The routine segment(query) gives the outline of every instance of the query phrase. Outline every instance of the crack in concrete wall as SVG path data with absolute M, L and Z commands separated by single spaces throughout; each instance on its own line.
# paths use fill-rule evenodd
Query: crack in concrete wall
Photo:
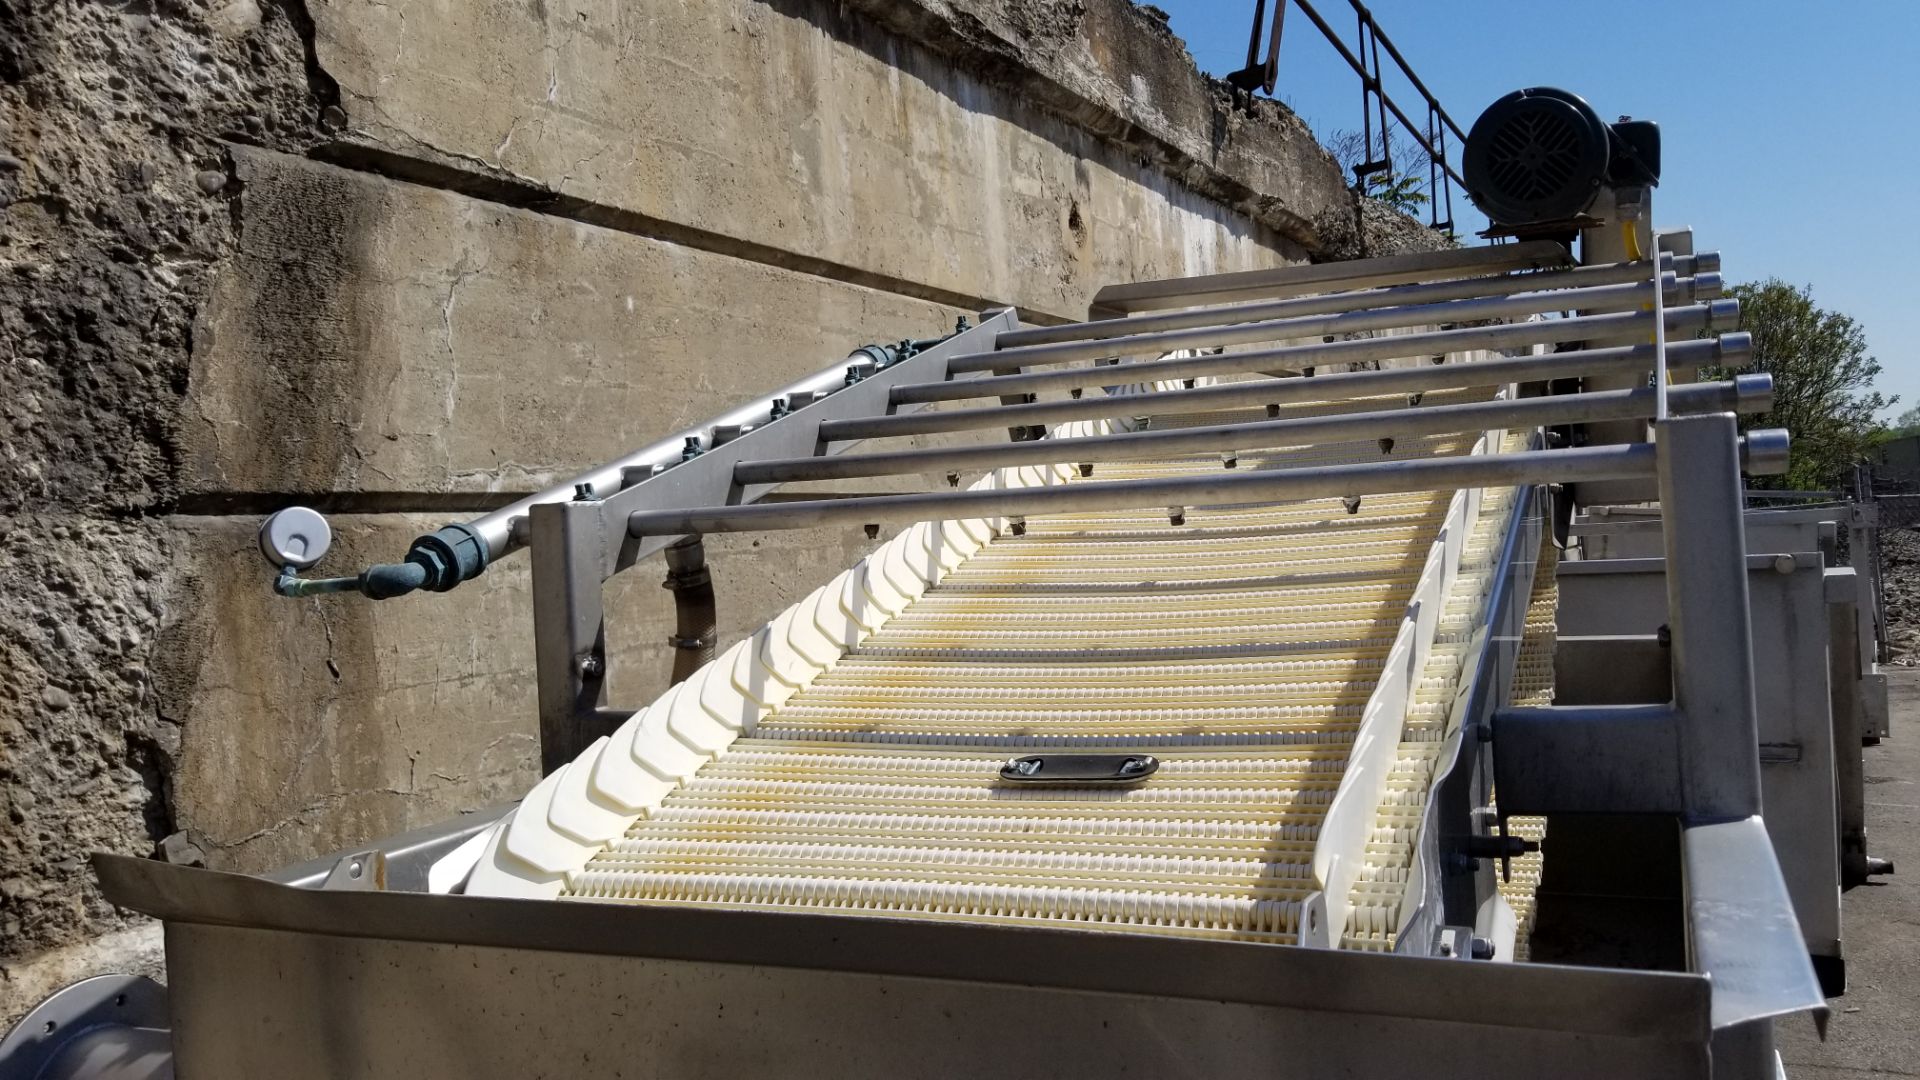
M 119 6 L 55 0 L 31 12 L 0 0 L 0 351 L 10 362 L 0 415 L 0 579 L 0 701 L 0 1024 L 71 976 L 155 964 L 156 936 L 98 898 L 82 856 L 101 849 L 252 871 L 501 801 L 531 783 L 534 754 L 526 564 L 516 559 L 450 596 L 384 605 L 272 598 L 252 537 L 258 515 L 298 500 L 339 516 L 335 567 L 389 559 L 446 518 L 482 512 L 832 360 L 857 343 L 939 333 L 958 312 L 1011 303 L 1034 323 L 1074 318 L 1104 280 L 1296 262 L 1322 250 L 1325 213 L 1351 213 L 1332 162 L 1280 105 L 1237 102 L 1200 74 L 1164 26 L 1124 0 L 734 0 L 628 8 L 617 28 L 499 0 L 449 7 L 408 0 L 186 0 Z M 783 574 L 752 572 L 761 539 L 712 542 L 726 637 L 742 633 L 872 547 L 862 537 L 822 531 L 774 539 Z M 670 617 L 651 574 L 628 575 L 612 586 L 615 697 L 645 701 L 665 679 Z

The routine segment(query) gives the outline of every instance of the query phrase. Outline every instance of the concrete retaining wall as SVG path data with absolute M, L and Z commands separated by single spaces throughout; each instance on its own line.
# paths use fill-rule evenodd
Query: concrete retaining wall
M 1297 121 L 1271 102 L 1236 109 L 1153 15 L 1122 0 L 725 0 L 686 4 L 177 0 L 162 13 L 74 4 L 0 20 L 0 353 L 11 361 L 0 472 L 0 670 L 0 1022 L 90 964 L 126 968 L 154 947 L 91 891 L 86 851 L 132 851 L 252 872 L 511 798 L 534 780 L 533 674 L 526 560 L 508 560 L 453 594 L 384 602 L 275 599 L 252 535 L 262 512 L 313 500 L 339 513 L 335 569 L 398 556 L 415 533 L 480 512 L 819 367 L 863 343 L 938 334 L 960 313 L 1013 303 L 1033 320 L 1076 319 L 1103 282 L 1301 262 L 1320 249 L 1316 220 L 1349 210 L 1337 170 Z M 856 529 L 712 543 L 726 640 L 747 631 L 870 547 Z M 616 697 L 637 704 L 664 685 L 670 605 L 650 567 L 611 588 Z

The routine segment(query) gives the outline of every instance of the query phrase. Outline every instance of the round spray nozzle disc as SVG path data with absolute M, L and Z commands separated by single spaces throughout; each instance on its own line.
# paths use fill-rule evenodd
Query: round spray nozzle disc
M 330 547 L 331 531 L 324 517 L 312 509 L 295 506 L 272 514 L 263 522 L 259 532 L 259 542 L 263 555 L 275 566 L 303 570 L 320 561 Z

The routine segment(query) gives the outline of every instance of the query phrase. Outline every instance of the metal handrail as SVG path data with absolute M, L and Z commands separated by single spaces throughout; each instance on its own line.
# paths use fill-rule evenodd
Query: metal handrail
M 1363 134 L 1368 160 L 1354 166 L 1356 187 L 1370 174 L 1392 169 L 1387 137 L 1389 112 L 1400 121 L 1407 133 L 1429 157 L 1429 185 L 1441 193 L 1429 199 L 1431 228 L 1452 230 L 1452 182 L 1467 183 L 1448 160 L 1447 134 L 1450 130 L 1462 146 L 1467 132 L 1451 117 L 1379 25 L 1372 12 L 1359 0 L 1348 0 L 1356 15 L 1358 30 L 1358 56 L 1346 43 L 1309 0 L 1293 0 L 1362 81 Z M 1267 0 L 1255 0 L 1255 16 L 1248 54 L 1248 67 L 1225 77 L 1229 83 L 1250 93 L 1256 86 L 1271 94 L 1277 81 L 1277 61 L 1287 0 L 1276 0 L 1267 59 L 1257 59 Z M 1427 124 L 1418 127 L 1387 92 L 1382 79 L 1381 48 L 1422 98 L 1427 108 Z M 1373 158 L 1373 123 L 1377 111 L 1381 136 L 1381 156 Z M 1447 217 L 1439 216 L 1443 201 Z

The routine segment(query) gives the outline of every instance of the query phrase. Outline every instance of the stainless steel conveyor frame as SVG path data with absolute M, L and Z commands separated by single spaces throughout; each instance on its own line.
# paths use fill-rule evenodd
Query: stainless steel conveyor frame
M 1343 299 L 1308 317 L 1246 320 L 1251 308 L 1185 314 L 1129 341 L 1108 322 L 1027 335 L 1009 310 L 910 356 L 823 373 L 762 401 L 464 526 L 492 560 L 531 547 L 543 762 L 552 769 L 631 713 L 608 703 L 604 582 L 683 533 L 1121 508 L 1166 508 L 1495 485 L 1521 488 L 1522 504 L 1501 544 L 1488 628 L 1470 662 L 1468 719 L 1444 749 L 1396 957 L 1245 943 L 835 915 L 505 900 L 424 892 L 430 863 L 488 823 L 463 821 L 263 880 L 105 855 L 94 860 L 108 900 L 166 920 L 177 1055 L 185 1075 L 467 1075 L 560 1068 L 598 1075 L 640 1054 L 687 1077 L 775 1070 L 837 1075 L 1002 1073 L 1015 1076 L 1258 1069 L 1273 1075 L 1384 1074 L 1417 1059 L 1430 1076 L 1506 1075 L 1551 1062 L 1563 1076 L 1773 1076 L 1772 1018 L 1825 1009 L 1761 818 L 1740 476 L 1784 468 L 1784 432 L 1739 433 L 1732 412 L 1766 400 L 1763 380 L 1676 387 L 1664 399 L 1635 390 L 1235 424 L 937 451 L 835 455 L 853 439 L 901 435 L 918 405 L 992 396 L 1015 404 L 932 415 L 952 430 L 1095 417 L 1242 407 L 1663 367 L 1673 359 L 1736 361 L 1750 346 L 1740 335 L 1661 348 L 1619 342 L 1734 326 L 1705 256 L 1640 262 L 1622 270 L 1501 273 L 1555 262 L 1498 247 L 1451 255 L 1445 274 L 1476 282 L 1451 290 L 1395 285 L 1427 256 L 1161 284 L 1139 292 L 1148 308 L 1299 295 L 1298 278 Z M 1462 947 L 1491 888 L 1491 868 L 1468 854 L 1498 775 L 1502 808 L 1553 811 L 1570 792 L 1589 806 L 1623 790 L 1681 821 L 1689 970 L 1663 973 L 1482 962 Z M 1675 679 L 1673 701 L 1654 708 L 1509 709 L 1503 696 L 1553 484 L 1651 478 L 1661 493 Z M 1110 461 L 1165 452 L 1296 445 L 1300 440 L 1547 426 L 1598 417 L 1654 422 L 1654 442 L 1453 458 L 1064 485 L 759 503 L 776 483 L 819 478 Z M 1034 364 L 1392 328 L 1415 333 L 1032 372 Z M 1194 387 L 1183 379 L 1414 357 L 1416 366 Z M 1146 393 L 1024 405 L 1025 394 L 1144 382 Z M 1469 363 L 1427 363 L 1474 349 L 1522 349 L 1531 355 Z M 1522 318 L 1504 325 L 1419 329 L 1467 318 Z M 722 1041 L 710 1024 L 718 1010 L 746 1025 Z M 1671 305 L 1660 315 L 1636 310 L 1657 296 Z M 687 437 L 704 452 L 680 461 Z

